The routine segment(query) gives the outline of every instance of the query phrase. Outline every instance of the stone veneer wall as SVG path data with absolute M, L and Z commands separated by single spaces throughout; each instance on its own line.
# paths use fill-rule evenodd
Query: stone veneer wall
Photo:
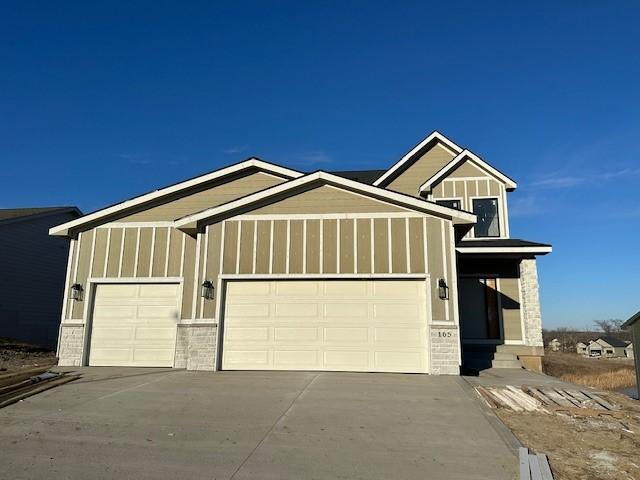
M 57 353 L 59 360 L 58 365 L 63 366 L 81 366 L 82 362 L 84 342 L 84 325 L 68 325 L 62 324 L 60 328 L 58 348 L 58 353 Z
M 188 370 L 196 370 L 211 371 L 215 370 L 216 365 L 217 337 L 217 325 L 207 324 L 195 324 L 185 325 L 178 325 L 174 366 L 176 368 L 185 368 Z
M 430 330 L 431 346 L 431 373 L 435 375 L 459 375 L 460 371 L 459 361 L 460 355 L 460 350 L 459 328 L 454 325 L 449 326 L 431 326 Z
M 541 317 L 539 295 L 539 290 L 537 268 L 535 259 L 523 259 L 520 264 L 521 310 L 525 328 L 525 345 L 530 346 L 543 346 Z

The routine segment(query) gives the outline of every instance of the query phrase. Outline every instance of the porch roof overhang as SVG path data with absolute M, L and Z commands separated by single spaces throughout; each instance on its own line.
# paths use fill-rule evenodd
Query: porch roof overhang
M 459 242 L 456 246 L 456 251 L 461 254 L 467 255 L 493 255 L 519 257 L 527 257 L 541 255 L 545 255 L 552 252 L 552 245 L 517 239 L 483 239 L 481 240 L 464 240 Z

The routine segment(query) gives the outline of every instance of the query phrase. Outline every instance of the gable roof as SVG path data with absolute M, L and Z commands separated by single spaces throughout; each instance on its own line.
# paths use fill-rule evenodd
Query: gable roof
M 599 336 L 598 340 L 602 340 L 612 347 L 626 347 L 627 343 L 615 337 L 607 335 L 603 336 Z
M 640 311 L 638 312 L 627 320 L 622 326 L 622 327 L 626 328 L 630 327 L 639 320 L 640 320 Z
M 55 207 L 40 207 L 18 208 L 0 209 L 0 224 L 18 221 L 29 220 L 34 218 L 52 214 L 58 214 L 68 212 L 74 213 L 78 216 L 82 215 L 82 213 L 76 206 L 59 206 Z
M 354 171 L 336 171 L 328 172 L 338 176 L 370 185 L 374 183 L 376 179 L 386 172 L 386 170 L 358 170 Z
M 88 214 L 78 219 L 50 228 L 49 235 L 69 236 L 70 230 L 132 208 L 167 196 L 186 189 L 192 188 L 204 183 L 208 182 L 248 169 L 257 169 L 289 179 L 301 177 L 304 173 L 276 165 L 253 157 L 244 161 L 162 188 L 130 199 Z
M 508 191 L 514 190 L 517 186 L 516 182 L 498 170 L 493 167 L 469 150 L 466 149 L 462 151 L 434 175 L 420 186 L 420 192 L 430 192 L 432 188 L 437 182 L 445 177 L 465 162 L 469 161 L 482 169 L 506 185 Z
M 409 162 L 419 153 L 428 147 L 428 146 L 439 142 L 452 151 L 454 155 L 456 155 L 462 152 L 463 148 L 458 145 L 442 134 L 438 131 L 434 131 L 420 142 L 408 152 L 390 168 L 383 173 L 378 179 L 373 182 L 373 186 L 380 186 L 387 183 Z
M 331 185 L 375 199 L 409 208 L 416 211 L 440 215 L 450 219 L 456 224 L 475 224 L 476 216 L 471 213 L 447 207 L 414 197 L 347 179 L 324 171 L 317 171 L 296 179 L 286 182 L 206 210 L 185 216 L 175 221 L 175 226 L 183 230 L 196 231 L 201 221 L 220 217 L 231 216 L 233 211 L 241 209 L 250 209 L 252 205 L 271 197 L 281 196 L 286 193 L 318 185 Z

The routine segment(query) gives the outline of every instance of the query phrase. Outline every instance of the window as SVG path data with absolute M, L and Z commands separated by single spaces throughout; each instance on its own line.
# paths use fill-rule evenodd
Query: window
M 460 200 L 436 200 L 436 203 L 443 206 L 460 210 L 462 209 L 461 202 Z
M 474 235 L 476 238 L 483 237 L 500 237 L 500 230 L 498 208 L 498 199 L 496 198 L 473 199 L 473 212 L 477 217 L 477 222 L 474 228 Z

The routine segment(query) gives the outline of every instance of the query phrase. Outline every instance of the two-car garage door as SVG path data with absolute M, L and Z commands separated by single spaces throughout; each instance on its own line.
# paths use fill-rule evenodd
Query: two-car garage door
M 278 280 L 228 281 L 224 302 L 222 353 L 222 370 L 314 370 L 428 373 L 427 300 L 424 280 L 379 280 Z M 89 366 L 134 366 L 171 367 L 174 363 L 177 324 L 179 320 L 180 285 L 176 284 L 148 283 L 98 284 L 95 289 L 90 335 Z
M 225 304 L 222 368 L 232 370 L 314 370 L 428 373 L 427 304 L 425 282 L 412 280 L 281 280 L 277 281 L 232 281 L 227 284 Z

